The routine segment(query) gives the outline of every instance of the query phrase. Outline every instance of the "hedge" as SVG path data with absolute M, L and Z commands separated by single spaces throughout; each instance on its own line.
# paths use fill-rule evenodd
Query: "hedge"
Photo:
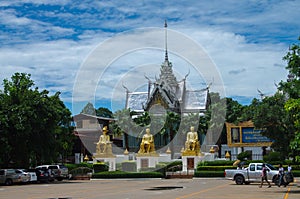
M 293 176 L 296 177 L 300 177 L 300 170 L 296 170 L 292 171 Z
M 111 172 L 106 172 L 94 173 L 92 176 L 92 178 L 127 178 L 163 178 L 163 174 L 159 172 L 132 172 L 114 171 L 109 171 Z
M 224 171 L 195 171 L 194 176 L 195 177 L 224 177 Z
M 238 167 L 234 166 L 197 166 L 197 169 L 195 170 L 200 171 L 224 171 L 226 169 L 235 169 Z
M 86 167 L 78 167 L 68 172 L 71 174 L 73 175 L 71 176 L 81 175 L 85 175 L 89 173 L 91 173 L 94 171 L 90 168 Z
M 214 161 L 209 161 L 201 162 L 197 165 L 200 166 L 232 166 L 235 161 L 221 160 L 218 160 Z
M 82 167 L 86 167 L 92 169 L 93 168 L 93 164 L 84 162 L 83 162 L 79 164 L 70 164 L 68 163 L 64 165 L 68 168 L 69 172 L 70 171 L 76 168 Z

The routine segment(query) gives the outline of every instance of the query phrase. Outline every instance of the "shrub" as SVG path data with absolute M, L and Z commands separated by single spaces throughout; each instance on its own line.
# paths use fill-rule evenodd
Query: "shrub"
M 71 174 L 73 175 L 71 176 L 82 175 L 87 175 L 88 173 L 92 173 L 93 170 L 87 167 L 79 167 L 74 169 L 68 172 Z
M 93 164 L 84 162 L 83 162 L 79 164 L 68 164 L 70 163 L 64 165 L 68 168 L 69 172 L 70 171 L 76 168 L 82 167 L 86 167 L 92 169 L 93 169 Z
M 93 164 L 93 169 L 95 173 L 107 171 L 109 170 L 109 166 L 107 164 L 103 163 L 95 163 L 97 164 Z
M 237 159 L 241 161 L 248 160 L 252 158 L 251 152 L 250 154 L 248 151 L 243 151 L 245 152 L 242 152 L 237 155 Z
M 177 171 L 182 170 L 182 161 L 176 161 L 167 163 L 166 162 L 165 171 L 173 171 L 173 172 Z
M 281 161 L 285 160 L 284 159 L 281 154 L 280 152 L 270 152 L 269 154 L 264 156 L 263 159 L 265 162 L 277 162 L 282 163 Z
M 116 163 L 116 170 L 118 171 L 122 170 L 122 163 Z
M 170 162 L 168 165 L 167 163 L 167 168 L 172 168 L 170 167 L 181 165 L 182 167 L 182 161 L 172 161 L 174 162 Z

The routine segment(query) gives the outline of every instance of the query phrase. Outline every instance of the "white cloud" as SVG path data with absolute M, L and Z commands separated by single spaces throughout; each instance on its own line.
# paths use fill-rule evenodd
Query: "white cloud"
M 288 49 L 288 45 L 297 39 L 299 32 L 300 24 L 298 20 L 300 16 L 298 1 L 271 2 L 267 1 L 210 1 L 209 3 L 201 1 L 155 1 L 147 2 L 138 0 L 129 2 L 117 1 L 92 1 L 88 3 L 81 1 L 48 1 L 27 0 L 27 1 L 1 1 L 0 25 L 4 28 L 0 29 L 0 65 L 2 69 L 0 73 L 0 80 L 8 78 L 15 72 L 25 72 L 30 73 L 37 86 L 54 92 L 59 90 L 63 92 L 62 97 L 65 102 L 71 102 L 74 81 L 77 77 L 77 73 L 88 55 L 107 38 L 114 37 L 114 33 L 135 28 L 154 27 L 163 27 L 164 20 L 168 19 L 169 28 L 181 32 L 202 46 L 206 52 L 216 65 L 225 85 L 227 96 L 239 96 L 257 97 L 257 88 L 266 93 L 271 93 L 276 90 L 274 83 L 286 78 L 287 72 L 284 68 L 285 64 L 282 59 Z M 125 94 L 123 88 L 120 88 L 121 80 L 133 79 L 133 73 L 138 76 L 140 82 L 144 82 L 143 74 L 146 70 L 148 76 L 158 76 L 159 68 L 164 56 L 163 50 L 144 50 L 122 56 L 112 64 L 106 72 L 101 92 L 95 94 L 97 99 L 105 99 L 112 89 L 119 91 L 115 98 L 120 100 Z M 173 63 L 175 72 L 179 78 L 188 72 L 189 64 L 184 60 L 185 56 L 180 57 L 170 52 L 170 59 Z M 198 83 L 203 84 L 202 80 L 192 75 L 194 70 L 188 78 L 193 88 Z M 179 48 L 182 42 L 169 37 L 169 45 L 175 48 Z M 55 9 L 41 10 L 41 6 L 56 5 Z M 121 47 L 130 44 L 124 41 L 112 50 L 116 51 Z M 151 74 L 152 70 L 146 67 L 154 64 L 159 67 L 155 69 L 155 74 Z M 131 82 L 126 85 L 134 90 L 139 87 Z M 89 80 L 91 84 L 98 84 L 98 78 Z M 159 37 L 161 41 L 161 48 L 164 48 L 164 36 Z M 82 87 L 82 93 L 88 92 L 89 87 Z M 30 10 L 26 10 L 21 7 L 25 3 Z M 93 63 L 97 64 L 100 60 L 95 59 Z M 204 77 L 207 71 L 201 71 Z M 187 49 L 188 53 L 194 53 Z M 94 71 L 86 71 L 90 73 Z
M 201 38 L 202 42 L 204 40 L 212 41 L 212 36 L 215 40 L 213 45 L 204 43 L 203 45 L 207 50 L 210 56 L 214 61 L 221 72 L 226 88 L 226 92 L 228 96 L 255 96 L 257 93 L 257 89 L 263 90 L 265 92 L 270 93 L 274 93 L 276 89 L 274 82 L 278 82 L 286 77 L 286 71 L 284 67 L 274 67 L 274 65 L 284 65 L 282 58 L 286 51 L 286 46 L 282 44 L 251 44 L 247 43 L 239 36 L 234 36 L 230 34 L 221 34 L 216 32 L 212 32 L 206 35 L 209 37 Z M 240 73 L 234 73 L 231 71 L 237 71 Z
M 0 66 L 2 70 L 0 77 L 1 82 L 4 78 L 9 79 L 16 72 L 30 73 L 36 85 L 41 89 L 46 89 L 53 93 L 61 90 L 63 100 L 71 101 L 71 94 L 75 77 L 78 69 L 84 59 L 93 48 L 95 44 L 89 42 L 77 42 L 65 40 L 61 40 L 55 41 L 34 43 L 25 45 L 18 45 L 17 47 L 3 48 L 0 49 Z

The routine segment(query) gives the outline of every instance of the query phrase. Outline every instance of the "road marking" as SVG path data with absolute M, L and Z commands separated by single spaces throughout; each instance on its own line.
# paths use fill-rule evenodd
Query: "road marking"
M 284 197 L 284 199 L 287 199 L 291 188 L 288 188 L 288 189 Z
M 224 184 L 226 185 L 221 185 L 216 187 L 205 189 L 198 192 L 196 192 L 186 195 L 180 196 L 182 197 L 178 197 L 175 199 L 180 199 L 187 198 L 192 196 L 197 195 L 201 193 L 202 193 L 216 189 L 217 189 L 228 186 L 230 184 Z

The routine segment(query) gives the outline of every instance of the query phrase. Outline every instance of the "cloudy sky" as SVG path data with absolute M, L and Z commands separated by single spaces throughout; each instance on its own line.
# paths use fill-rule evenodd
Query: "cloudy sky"
M 88 101 L 94 103 L 97 108 L 101 106 L 106 107 L 114 111 L 125 106 L 125 89 L 121 90 L 120 87 L 125 86 L 131 91 L 139 91 L 146 82 L 145 76 L 151 80 L 159 76 L 159 68 L 164 59 L 164 20 L 168 21 L 168 40 L 169 58 L 173 65 L 174 72 L 179 81 L 189 72 L 187 80 L 192 89 L 201 89 L 212 83 L 212 89 L 222 82 L 225 96 L 231 97 L 243 104 L 249 104 L 253 98 L 259 98 L 258 90 L 267 95 L 273 94 L 276 89 L 275 84 L 286 78 L 285 62 L 281 59 L 287 52 L 290 44 L 296 43 L 300 33 L 299 11 L 300 1 L 260 0 L 243 1 L 233 0 L 220 0 L 152 1 L 133 0 L 127 1 L 115 0 L 111 1 L 55 0 L 1 0 L 0 5 L 0 81 L 8 79 L 16 72 L 30 73 L 36 85 L 41 89 L 46 89 L 53 93 L 61 91 L 61 98 L 74 114 L 78 113 Z M 201 63 L 189 60 L 189 55 L 194 53 L 197 58 L 203 56 L 210 59 L 209 64 L 205 58 Z M 215 73 L 207 77 L 208 72 Z M 199 47 L 188 47 L 194 45 Z

